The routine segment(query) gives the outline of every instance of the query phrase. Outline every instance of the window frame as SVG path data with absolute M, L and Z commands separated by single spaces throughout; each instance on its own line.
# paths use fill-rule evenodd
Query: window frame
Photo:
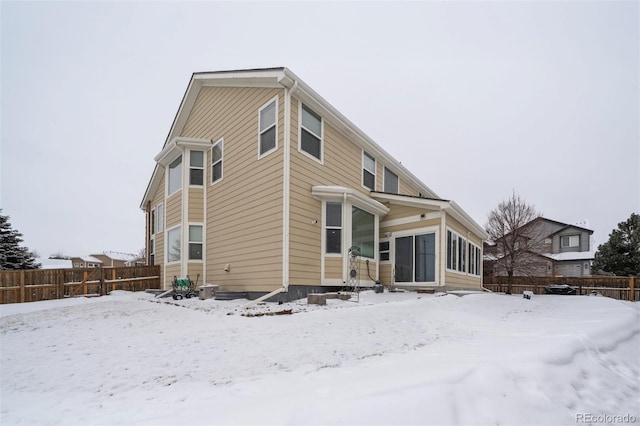
M 298 120 L 298 151 L 304 155 L 320 164 L 324 164 L 324 120 L 321 115 L 317 113 L 310 107 L 300 101 L 299 103 Z M 320 158 L 318 158 L 314 155 L 303 149 L 302 144 L 302 134 L 303 130 L 307 132 L 319 140 L 319 152 Z M 304 126 L 302 116 L 305 109 L 320 120 L 320 134 L 319 136 L 309 129 Z
M 188 250 L 187 257 L 188 262 L 204 262 L 204 227 L 202 223 L 188 223 L 187 246 Z M 200 244 L 200 252 L 201 258 L 191 258 L 191 245 Z M 199 227 L 201 235 L 200 237 L 200 241 L 194 240 L 191 239 L 191 228 Z
M 155 216 L 156 222 L 155 226 L 156 234 L 161 233 L 164 231 L 164 208 L 163 203 L 160 203 L 156 205 L 155 212 Z
M 362 186 L 367 189 L 371 191 L 376 191 L 377 181 L 376 183 L 377 177 L 376 171 L 377 169 L 377 162 L 376 158 L 371 155 L 363 150 L 362 153 Z M 365 173 L 370 173 L 373 177 L 373 188 L 368 187 L 365 183 Z M 365 159 L 367 157 L 373 161 L 373 171 L 367 169 Z
M 212 145 L 210 149 L 211 161 L 210 165 L 211 171 L 211 177 L 210 186 L 214 185 L 222 181 L 224 177 L 224 138 L 221 138 Z M 218 146 L 220 144 L 220 159 L 214 163 L 214 148 Z M 218 179 L 214 180 L 215 175 L 213 167 L 220 163 L 220 176 Z
M 205 180 L 205 173 L 204 166 L 206 162 L 206 156 L 205 151 L 197 150 L 189 150 L 189 187 L 203 187 Z M 194 152 L 198 152 L 202 154 L 202 166 L 194 166 L 191 161 L 193 160 L 192 155 Z M 202 174 L 201 183 L 192 183 L 192 170 L 201 170 Z
M 178 225 L 172 228 L 167 229 L 165 238 L 166 254 L 166 264 L 173 264 L 181 262 L 182 258 L 182 240 L 181 225 Z M 178 238 L 179 246 L 178 258 L 173 260 L 170 252 L 171 244 L 171 237 L 172 233 L 177 233 Z
M 383 174 L 383 190 L 385 193 L 398 194 L 399 194 L 400 182 L 399 176 L 394 172 L 392 170 L 385 166 L 384 169 Z M 395 176 L 396 184 L 396 188 L 395 192 L 389 191 L 387 191 L 387 172 Z
M 181 153 L 179 156 L 170 163 L 167 167 L 166 179 L 167 197 L 168 197 L 182 190 L 183 178 L 183 157 Z M 176 176 L 176 178 L 179 178 L 179 183 L 176 188 L 172 192 L 172 176 Z M 176 174 L 172 174 L 171 170 L 176 168 L 179 164 L 180 168 L 180 172 Z M 178 165 L 176 163 L 179 161 Z
M 325 201 L 323 207 L 323 217 L 324 233 L 323 254 L 326 256 L 342 256 L 343 251 L 344 229 L 344 204 L 340 201 Z M 327 212 L 329 204 L 335 205 L 339 205 L 340 217 L 340 225 L 328 225 L 328 216 Z M 328 234 L 330 230 L 340 230 L 339 247 L 339 251 L 328 251 Z
M 382 263 L 383 262 L 391 262 L 391 241 L 392 240 L 384 238 L 386 239 L 380 239 L 378 244 L 379 248 L 378 261 Z M 383 259 L 383 254 L 386 254 L 387 258 L 388 259 Z M 386 243 L 386 249 L 383 249 L 382 245 Z
M 279 107 L 278 96 L 275 97 L 266 102 L 264 105 L 259 108 L 258 115 L 258 160 L 278 150 L 278 109 Z M 275 102 L 275 110 L 274 123 L 267 128 L 261 131 L 262 123 L 262 111 L 269 107 L 269 106 Z M 263 134 L 270 130 L 271 128 L 275 128 L 274 133 L 274 147 L 266 151 L 262 152 L 262 138 Z
M 580 234 L 574 234 L 570 235 L 564 235 L 560 236 L 560 249 L 576 248 L 580 247 Z M 574 238 L 578 241 L 575 245 L 571 245 L 571 239 Z M 568 245 L 564 245 L 563 242 L 565 238 L 568 243 Z

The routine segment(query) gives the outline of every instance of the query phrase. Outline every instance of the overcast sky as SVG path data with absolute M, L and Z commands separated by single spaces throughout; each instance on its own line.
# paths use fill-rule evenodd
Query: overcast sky
M 144 245 L 144 213 L 138 208 L 154 167 L 153 157 L 161 150 L 192 72 L 287 66 L 443 198 L 454 200 L 483 226 L 489 211 L 514 191 L 549 218 L 564 222 L 589 221 L 600 244 L 619 223 L 640 210 L 639 11 L 638 1 L 542 2 L 353 2 L 298 3 L 152 2 L 0 2 L 1 23 L 1 140 L 0 207 L 10 216 L 13 227 L 24 234 L 25 244 L 45 257 L 59 250 L 73 256 L 108 250 L 138 252 Z

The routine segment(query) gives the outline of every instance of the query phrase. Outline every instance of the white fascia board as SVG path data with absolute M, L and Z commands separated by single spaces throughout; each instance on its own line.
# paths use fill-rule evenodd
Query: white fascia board
M 391 210 L 381 203 L 373 199 L 358 191 L 349 188 L 338 186 L 312 186 L 312 193 L 313 197 L 321 201 L 343 201 L 345 194 L 347 200 L 357 207 L 361 207 L 372 213 L 384 216 Z
M 372 193 L 370 197 L 383 202 L 388 202 L 392 204 L 401 205 L 411 207 L 422 208 L 434 210 L 444 209 L 450 207 L 451 202 L 446 200 L 436 200 L 425 198 L 420 198 L 395 194 L 381 193 Z
M 183 149 L 207 149 L 212 146 L 212 141 L 192 138 L 173 138 L 154 159 L 159 164 L 165 168 L 173 159 L 177 158 L 177 154 L 183 151 Z
M 460 222 L 472 231 L 485 242 L 489 237 L 485 230 L 476 222 L 459 206 L 453 201 L 451 201 L 451 206 L 446 210 L 452 217 Z

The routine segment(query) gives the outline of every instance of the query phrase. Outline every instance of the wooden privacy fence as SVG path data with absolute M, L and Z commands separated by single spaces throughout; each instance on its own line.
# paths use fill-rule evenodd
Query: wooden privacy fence
M 101 296 L 115 290 L 141 291 L 160 288 L 160 265 L 148 266 L 72 269 L 44 269 L 0 271 L 0 304 L 38 301 L 90 295 Z
M 576 289 L 576 294 L 581 295 L 590 294 L 595 291 L 604 296 L 614 298 L 619 300 L 640 301 L 640 277 L 596 277 L 513 277 L 512 293 L 516 294 L 520 294 L 526 291 L 531 291 L 535 294 L 546 294 L 544 287 L 552 285 L 567 285 Z M 496 277 L 484 277 L 484 281 L 483 286 L 491 291 L 500 292 L 506 292 L 508 287 L 508 277 L 504 276 Z

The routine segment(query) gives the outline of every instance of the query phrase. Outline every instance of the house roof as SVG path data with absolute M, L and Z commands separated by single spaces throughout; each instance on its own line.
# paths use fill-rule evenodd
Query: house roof
M 568 228 L 573 228 L 590 233 L 591 235 L 594 231 L 592 230 L 579 225 L 583 224 L 582 223 L 582 222 L 578 224 L 569 224 L 550 219 L 541 216 L 541 217 L 533 220 L 543 220 L 547 222 L 561 226 L 563 227 L 559 230 L 549 235 L 554 235 Z M 582 221 L 585 222 L 587 221 Z
M 561 261 L 584 260 L 592 260 L 596 257 L 593 251 L 586 251 L 584 252 L 575 252 L 553 253 L 544 253 L 543 256 L 544 256 L 557 261 Z
M 82 256 L 73 256 L 72 259 L 79 259 L 85 262 L 99 263 L 103 263 L 102 261 L 90 255 L 84 255 Z
M 108 257 L 114 260 L 130 261 L 139 258 L 139 256 L 135 254 L 127 253 L 112 251 L 104 251 L 103 253 L 95 254 L 91 255 L 94 256 L 99 255 L 103 255 Z

